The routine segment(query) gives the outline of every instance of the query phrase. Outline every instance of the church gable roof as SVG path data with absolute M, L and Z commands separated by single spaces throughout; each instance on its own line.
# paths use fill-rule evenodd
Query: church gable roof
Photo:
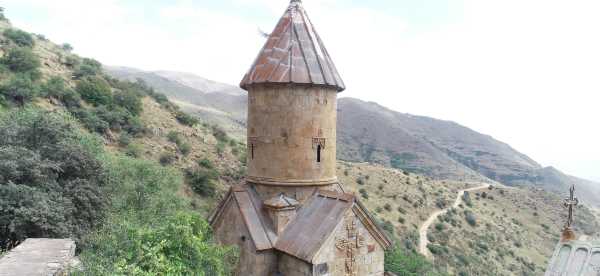
M 384 248 L 388 248 L 391 244 L 387 238 L 376 225 L 365 209 L 356 199 L 354 195 L 350 194 L 321 190 L 316 193 L 299 211 L 294 219 L 286 228 L 275 244 L 275 248 L 278 250 L 306 261 L 310 263 L 315 256 L 343 218 L 345 213 L 352 208 L 360 219 L 366 225 L 369 232 Z
M 251 85 L 268 83 L 318 85 L 332 87 L 339 91 L 343 91 L 345 86 L 335 66 L 322 41 L 308 17 L 299 0 L 292 0 L 288 8 L 268 38 L 266 43 L 248 72 L 246 74 L 240 84 L 243 89 L 248 89 Z
M 559 242 L 553 255 L 545 275 L 549 276 L 558 275 L 598 275 L 600 272 L 600 241 L 568 241 L 566 242 Z
M 236 185 L 231 188 L 226 196 L 219 205 L 215 213 L 211 216 L 210 221 L 211 225 L 213 225 L 220 219 L 224 209 L 228 206 L 227 202 L 234 200 L 240 212 L 246 227 L 257 250 L 265 250 L 273 248 L 273 244 L 276 239 L 275 233 L 269 225 L 270 221 L 266 219 L 260 200 L 254 191 L 250 189 L 247 185 Z

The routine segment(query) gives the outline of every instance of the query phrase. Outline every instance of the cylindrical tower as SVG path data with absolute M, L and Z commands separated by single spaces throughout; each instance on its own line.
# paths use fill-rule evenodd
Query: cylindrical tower
M 242 88 L 248 91 L 248 165 L 247 182 L 263 186 L 290 187 L 324 186 L 337 183 L 336 172 L 336 119 L 337 93 L 343 91 L 345 87 L 326 49 L 308 17 L 299 0 L 292 0 L 288 8 L 269 37 L 258 57 L 240 84 Z

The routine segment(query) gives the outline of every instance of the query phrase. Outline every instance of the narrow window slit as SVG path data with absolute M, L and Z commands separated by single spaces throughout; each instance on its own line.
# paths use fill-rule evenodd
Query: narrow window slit
M 318 145 L 317 148 L 317 162 L 321 162 L 321 145 Z

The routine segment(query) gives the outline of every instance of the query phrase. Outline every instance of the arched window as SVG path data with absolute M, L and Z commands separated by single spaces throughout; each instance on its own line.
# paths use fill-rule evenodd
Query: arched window
M 321 149 L 322 149 L 320 144 L 318 145 L 317 146 L 317 162 L 321 162 Z

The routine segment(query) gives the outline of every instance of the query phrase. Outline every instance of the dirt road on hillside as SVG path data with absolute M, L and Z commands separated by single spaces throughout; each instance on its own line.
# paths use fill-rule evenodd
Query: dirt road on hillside
M 430 216 L 422 225 L 419 230 L 419 236 L 420 234 L 419 243 L 419 253 L 423 255 L 427 258 L 431 260 L 433 259 L 433 256 L 427 247 L 429 241 L 427 237 L 427 233 L 429 228 L 436 220 L 439 216 L 444 214 L 448 212 L 452 208 L 457 208 L 460 203 L 465 192 L 467 192 L 484 189 L 488 188 L 491 184 L 486 184 L 482 185 L 461 190 L 459 190 L 456 198 L 454 204 L 450 207 L 437 211 L 430 215 Z

